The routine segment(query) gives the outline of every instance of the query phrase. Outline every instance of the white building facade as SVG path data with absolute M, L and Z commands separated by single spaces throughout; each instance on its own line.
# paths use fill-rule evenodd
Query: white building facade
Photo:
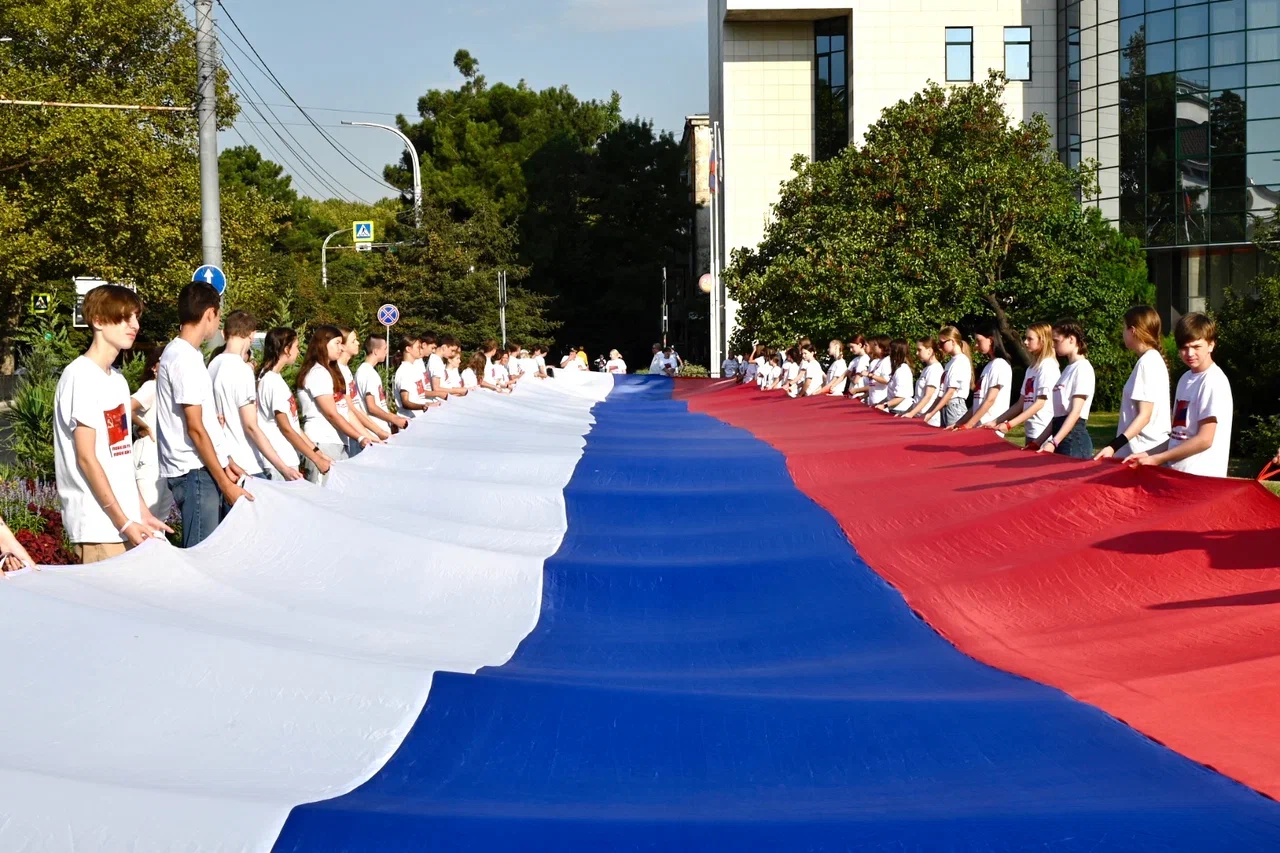
M 795 155 L 824 160 L 861 136 L 886 107 L 922 89 L 928 81 L 959 85 L 985 79 L 989 69 L 1003 71 L 1010 81 L 1004 97 L 1012 117 L 1047 116 L 1061 157 L 1073 166 L 1085 158 L 1099 161 L 1099 195 L 1084 202 L 1098 206 L 1106 218 L 1143 243 L 1167 324 L 1186 311 L 1216 306 L 1227 287 L 1240 288 L 1270 264 L 1251 242 L 1256 219 L 1272 213 L 1280 187 L 1280 0 L 843 0 L 709 0 L 710 116 L 722 131 L 719 257 L 759 243 Z M 717 321 L 716 292 L 711 314 L 713 348 L 732 334 L 736 306 L 726 301 Z

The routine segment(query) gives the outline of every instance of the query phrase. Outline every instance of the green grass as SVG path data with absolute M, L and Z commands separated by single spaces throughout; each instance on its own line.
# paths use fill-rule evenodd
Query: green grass
M 1087 426 L 1095 448 L 1105 447 L 1115 437 L 1119 421 L 1119 412 L 1092 412 Z M 1254 478 L 1262 466 L 1254 461 L 1232 457 L 1229 463 L 1229 476 L 1247 479 Z M 1026 441 L 1023 426 L 1018 426 L 1008 434 L 1007 440 L 1019 447 L 1025 446 Z M 1262 483 L 1274 494 L 1280 497 L 1280 481 L 1273 480 Z

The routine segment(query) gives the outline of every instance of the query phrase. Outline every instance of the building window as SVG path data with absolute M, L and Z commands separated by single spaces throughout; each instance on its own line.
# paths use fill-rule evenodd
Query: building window
M 1004 31 L 1005 39 L 1005 77 L 1011 81 L 1029 81 L 1031 77 L 1031 27 L 1005 27 Z
M 973 82 L 973 29 L 969 27 L 947 27 L 945 31 L 946 53 L 946 82 Z
M 847 51 L 848 37 L 848 17 L 840 17 L 815 22 L 815 74 L 814 105 L 815 127 L 815 160 L 826 160 L 835 157 L 848 143 Z

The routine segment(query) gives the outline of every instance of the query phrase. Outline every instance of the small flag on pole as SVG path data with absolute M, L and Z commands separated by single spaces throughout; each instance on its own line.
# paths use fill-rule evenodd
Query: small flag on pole
M 718 176 L 716 144 L 713 142 L 710 156 L 709 167 L 709 189 L 712 194 L 717 193 Z

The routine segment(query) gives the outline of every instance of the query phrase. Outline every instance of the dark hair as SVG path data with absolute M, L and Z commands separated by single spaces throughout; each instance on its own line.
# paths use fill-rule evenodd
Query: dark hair
M 480 345 L 480 351 L 487 354 L 487 353 L 496 351 L 498 347 L 498 342 L 493 339 L 485 339 Z
M 866 338 L 860 334 L 855 334 L 850 337 L 847 343 L 851 346 L 856 345 L 865 346 L 866 342 Z
M 1216 343 L 1217 337 L 1217 329 L 1216 322 L 1208 316 L 1202 313 L 1190 313 L 1181 317 L 1175 326 L 1174 335 L 1177 346 L 1182 347 L 1198 340 L 1203 340 L 1209 343 Z
M 455 336 L 448 334 L 439 337 L 437 342 L 439 346 L 448 347 L 459 346 L 459 341 Z
M 1053 331 L 1062 337 L 1073 337 L 1077 340 L 1078 350 L 1081 355 L 1087 355 L 1087 343 L 1083 326 L 1078 320 L 1071 318 L 1064 318 L 1054 324 Z
M 417 337 L 418 342 L 428 346 L 437 345 L 438 341 L 435 335 L 430 332 L 422 332 Z
M 283 355 L 297 340 L 298 336 L 294 329 L 280 327 L 271 330 L 265 334 L 263 349 L 263 357 L 257 374 L 259 379 L 272 370 Z
M 1003 340 L 1003 336 L 1000 331 L 997 323 L 993 320 L 987 320 L 978 324 L 974 334 L 987 338 L 992 341 L 993 356 L 1009 360 L 1009 354 Z
M 484 371 L 486 364 L 486 358 L 483 352 L 477 351 L 471 355 L 467 363 L 467 367 L 476 373 L 478 381 L 484 378 Z
M 513 342 L 509 342 L 506 347 L 506 351 L 511 354 L 519 354 L 520 349 L 519 345 Z
M 881 334 L 874 337 L 874 342 L 881 353 L 882 357 L 889 351 L 892 340 L 890 336 Z
M 387 338 L 385 333 L 372 333 L 366 338 L 365 347 L 367 352 L 371 352 L 375 347 L 375 343 L 387 344 Z
M 210 308 L 220 312 L 220 296 L 213 286 L 205 282 L 199 282 L 193 281 L 184 286 L 178 295 L 177 306 L 180 325 L 187 325 L 200 322 Z
M 1125 327 L 1133 330 L 1135 338 L 1148 347 L 1157 351 L 1161 350 L 1161 339 L 1163 330 L 1162 323 L 1159 313 L 1149 305 L 1136 305 L 1127 310 L 1124 316 Z
M 900 365 L 910 361 L 910 353 L 908 341 L 905 339 L 893 339 L 888 346 L 891 363 L 891 372 L 895 372 Z
M 340 323 L 337 327 L 339 330 L 344 340 L 355 331 L 354 327 Z
M 143 304 L 135 292 L 120 285 L 108 284 L 96 287 L 89 291 L 85 298 L 82 308 L 83 318 L 92 326 L 95 321 L 104 325 L 111 325 L 128 321 L 131 316 L 142 316 Z
M 158 365 L 163 353 L 162 348 L 153 346 L 146 351 L 144 366 L 142 377 L 142 381 L 157 378 L 158 370 Z
M 333 380 L 332 391 L 336 392 L 345 387 L 341 376 L 334 362 L 329 360 L 327 346 L 331 340 L 342 337 L 342 333 L 337 327 L 330 325 L 319 325 L 313 329 L 305 356 L 296 379 L 296 389 L 301 391 L 305 385 L 306 377 L 314 366 L 320 365 L 326 368 Z
M 246 338 L 251 336 L 257 329 L 257 319 L 248 311 L 237 310 L 228 314 L 224 320 L 224 334 L 225 338 L 237 337 Z

